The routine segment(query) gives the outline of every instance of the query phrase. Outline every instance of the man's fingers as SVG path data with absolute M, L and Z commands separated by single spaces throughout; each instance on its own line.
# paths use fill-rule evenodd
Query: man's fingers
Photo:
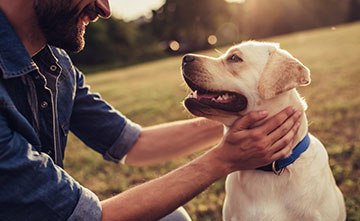
M 246 129 L 247 129 L 252 125 L 261 120 L 262 120 L 267 117 L 268 113 L 267 111 L 255 111 L 257 112 L 252 112 L 239 119 L 232 125 L 230 130 L 235 131 L 240 131 Z
M 298 121 L 302 114 L 302 112 L 300 111 L 298 111 L 289 118 L 279 127 L 269 134 L 269 139 L 274 143 L 276 142 L 283 137 L 288 134 L 292 134 L 294 135 L 297 133 L 290 133 L 288 132 L 294 131 L 298 129 L 299 123 Z M 290 138 L 292 138 L 291 136 Z
M 261 158 L 268 156 L 268 158 L 270 157 L 271 162 L 286 157 L 290 152 L 293 146 L 294 142 L 294 138 L 295 134 L 297 134 L 300 124 L 296 124 L 287 134 L 280 139 L 273 143 L 270 147 L 266 148 L 266 151 L 262 151 L 258 149 L 259 152 L 254 153 L 254 157 Z M 263 144 L 263 149 L 265 150 L 266 145 L 265 147 Z M 260 148 L 262 143 L 260 143 L 259 142 Z
M 269 119 L 261 126 L 265 131 L 268 135 L 270 133 L 279 127 L 290 117 L 294 115 L 296 111 L 294 108 L 295 107 L 289 106 L 291 107 L 288 107 L 283 110 Z
M 288 131 L 288 133 L 281 138 L 276 141 L 275 142 L 271 147 L 271 151 L 274 153 L 278 152 L 279 151 L 283 148 L 287 146 L 294 141 L 294 137 L 297 133 L 300 126 L 300 123 L 296 123 L 290 131 Z
M 291 142 L 288 143 L 284 148 L 277 152 L 273 154 L 271 158 L 271 162 L 284 158 L 289 155 L 289 154 L 292 149 L 294 142 L 292 139 Z

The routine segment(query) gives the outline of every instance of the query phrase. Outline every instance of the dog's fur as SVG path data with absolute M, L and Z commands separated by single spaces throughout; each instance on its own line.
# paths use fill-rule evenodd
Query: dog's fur
M 220 121 L 228 128 L 239 116 L 237 111 L 244 115 L 252 111 L 263 110 L 269 110 L 269 118 L 291 104 L 296 109 L 305 111 L 307 107 L 305 101 L 301 99 L 295 88 L 299 86 L 304 86 L 310 83 L 310 71 L 299 61 L 287 52 L 279 48 L 279 44 L 250 41 L 230 48 L 227 53 L 218 58 L 196 55 L 186 55 L 183 60 L 182 71 L 185 80 L 193 91 L 200 87 L 202 95 L 190 95 L 184 102 L 187 109 L 195 115 L 202 116 Z M 256 170 L 238 171 L 229 175 L 226 180 L 226 196 L 223 209 L 223 220 L 287 220 L 345 220 L 346 215 L 343 197 L 335 182 L 328 163 L 328 156 L 324 147 L 318 139 L 310 135 L 310 147 L 294 163 L 286 167 L 283 173 L 278 177 L 274 173 Z M 242 95 L 245 99 L 240 96 L 235 101 L 240 103 L 235 111 L 220 109 L 203 101 L 212 97 L 216 100 L 216 93 L 233 92 Z M 295 145 L 301 141 L 308 132 L 307 118 L 305 112 L 301 118 L 301 125 L 295 138 Z

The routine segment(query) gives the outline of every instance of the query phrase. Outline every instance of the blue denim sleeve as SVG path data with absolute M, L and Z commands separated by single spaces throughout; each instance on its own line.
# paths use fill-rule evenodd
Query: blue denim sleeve
M 109 104 L 102 99 L 99 94 L 94 94 L 90 92 L 89 87 L 85 85 L 85 81 L 84 76 L 81 72 L 77 70 L 77 84 L 74 104 L 70 124 L 70 130 L 87 145 L 103 155 L 104 159 L 117 162 L 123 158 L 129 151 L 138 138 L 141 129 L 140 126 L 132 122 L 116 110 Z
M 63 170 L 55 165 L 51 159 L 45 154 L 38 152 L 24 137 L 14 130 L 10 129 L 4 116 L 0 114 L 0 220 L 66 220 L 70 217 L 73 220 L 101 220 L 101 209 L 98 198 L 92 193 L 78 183 Z
M 89 190 L 85 188 L 82 188 L 80 198 L 77 205 L 74 210 L 70 217 L 69 216 L 68 221 L 99 221 L 101 220 L 102 212 L 100 202 L 98 198 L 94 193 Z

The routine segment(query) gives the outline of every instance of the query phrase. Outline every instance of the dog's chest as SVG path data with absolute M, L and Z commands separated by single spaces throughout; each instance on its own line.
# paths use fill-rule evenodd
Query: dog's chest
M 293 220 L 294 216 L 288 212 L 302 210 L 301 205 L 297 204 L 300 202 L 303 203 L 311 200 L 305 192 L 295 186 L 298 185 L 303 186 L 303 184 L 297 183 L 289 180 L 289 177 L 285 176 L 277 176 L 270 172 L 254 171 L 244 171 L 231 174 L 227 177 L 226 184 L 226 191 L 227 193 L 224 206 L 224 217 L 229 217 L 224 220 Z M 302 198 L 306 195 L 306 199 Z

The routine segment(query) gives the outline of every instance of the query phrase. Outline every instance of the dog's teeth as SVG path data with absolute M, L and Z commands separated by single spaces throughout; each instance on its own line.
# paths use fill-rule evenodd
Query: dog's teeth
M 197 91 L 196 89 L 193 93 L 193 98 L 197 98 Z
M 197 99 L 197 91 L 193 91 L 195 92 L 190 93 L 188 97 L 190 98 Z
M 227 93 L 223 95 L 223 99 L 225 100 L 229 99 L 229 97 L 228 93 Z

